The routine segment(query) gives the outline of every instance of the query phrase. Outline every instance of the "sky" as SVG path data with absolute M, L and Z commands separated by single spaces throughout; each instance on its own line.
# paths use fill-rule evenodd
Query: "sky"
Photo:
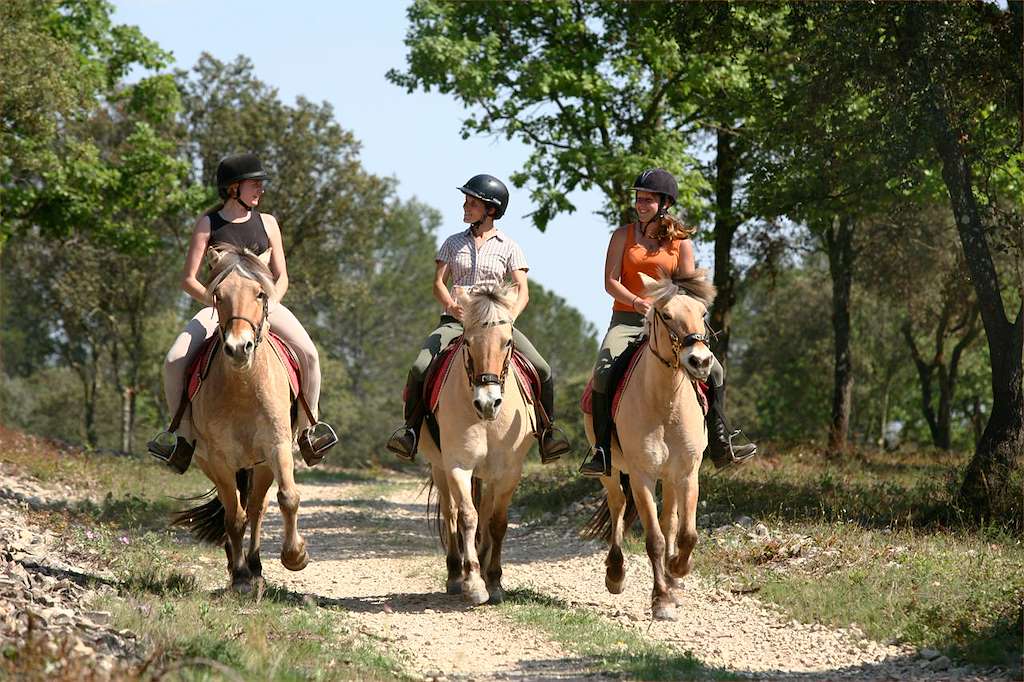
M 459 129 L 468 112 L 451 95 L 419 92 L 409 93 L 387 81 L 385 74 L 391 68 L 405 69 L 407 49 L 404 42 L 407 26 L 405 0 L 379 0 L 372 2 L 188 0 L 115 0 L 114 21 L 135 26 L 174 56 L 176 68 L 192 68 L 203 50 L 226 62 L 243 53 L 253 61 L 256 77 L 277 88 L 283 101 L 292 104 L 297 96 L 332 103 L 338 123 L 362 142 L 361 160 L 368 172 L 397 179 L 399 196 L 406 199 L 416 198 L 442 212 L 439 240 L 462 229 L 462 195 L 455 189 L 476 173 L 489 173 L 505 180 L 512 192 L 508 211 L 497 225 L 521 245 L 530 265 L 529 278 L 563 297 L 600 330 L 607 328 L 612 301 L 603 288 L 604 258 L 611 227 L 595 214 L 603 199 L 598 191 L 569 195 L 577 209 L 574 214 L 558 216 L 542 234 L 525 217 L 535 208 L 529 200 L 529 188 L 516 189 L 507 180 L 511 173 L 521 169 L 531 150 L 521 142 L 477 136 L 463 141 Z

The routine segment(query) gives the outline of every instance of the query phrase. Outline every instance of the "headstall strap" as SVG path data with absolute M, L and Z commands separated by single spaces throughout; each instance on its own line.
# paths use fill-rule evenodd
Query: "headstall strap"
M 226 328 L 234 320 L 239 319 L 249 324 L 252 328 L 255 336 L 254 349 L 258 348 L 263 338 L 263 332 L 268 321 L 269 315 L 269 298 L 264 292 L 263 297 L 263 314 L 261 324 L 258 328 L 252 321 L 245 317 L 239 316 L 234 316 L 230 317 L 223 323 L 218 322 L 218 328 L 220 332 L 222 342 L 226 341 Z M 216 296 L 214 299 L 216 305 Z
M 685 348 L 701 342 L 710 347 L 710 339 L 707 333 L 702 334 L 698 333 L 692 333 L 687 335 L 681 339 L 672 329 L 668 324 L 659 310 L 655 310 L 656 318 L 664 325 L 669 336 L 672 348 L 672 361 L 665 360 L 655 349 L 652 344 L 651 350 L 655 357 L 667 367 L 674 369 L 681 369 L 681 364 L 679 358 L 680 352 Z M 652 332 L 652 337 L 656 336 Z
M 474 366 L 468 343 L 464 343 L 465 360 L 464 365 L 466 370 L 470 388 L 491 384 L 497 385 L 503 389 L 507 375 L 514 348 L 514 344 L 510 343 L 503 362 L 502 370 L 500 376 L 490 373 L 484 373 L 479 376 L 479 381 L 474 375 Z M 507 319 L 482 326 L 497 326 L 501 324 L 510 323 Z

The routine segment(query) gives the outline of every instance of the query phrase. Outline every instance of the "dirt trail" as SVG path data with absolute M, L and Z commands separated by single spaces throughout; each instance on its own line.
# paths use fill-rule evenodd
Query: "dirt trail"
M 513 622 L 494 607 L 471 608 L 459 598 L 444 595 L 444 559 L 426 524 L 425 494 L 413 479 L 373 483 L 321 483 L 300 485 L 302 500 L 300 524 L 311 552 L 312 562 L 300 573 L 288 573 L 277 561 L 280 516 L 272 511 L 265 526 L 264 565 L 268 582 L 338 601 L 364 626 L 401 654 L 408 668 L 420 675 L 478 679 L 565 679 L 584 675 L 597 679 L 585 662 L 538 631 Z M 627 589 L 622 595 L 609 595 L 603 585 L 605 547 L 577 539 L 572 528 L 511 525 L 506 543 L 505 588 L 528 588 L 591 611 L 661 641 L 680 653 L 689 651 L 706 665 L 757 678 L 800 677 L 811 679 L 850 677 L 869 679 L 980 679 L 968 669 L 928 670 L 913 648 L 889 646 L 865 639 L 859 632 L 803 625 L 784 618 L 756 600 L 717 589 L 695 575 L 685 581 L 686 600 L 676 622 L 649 622 L 650 569 L 646 557 L 627 556 Z

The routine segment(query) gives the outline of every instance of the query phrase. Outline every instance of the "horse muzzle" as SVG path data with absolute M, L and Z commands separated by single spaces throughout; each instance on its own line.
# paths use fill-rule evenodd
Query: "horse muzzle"
M 488 421 L 493 421 L 498 415 L 502 401 L 501 386 L 496 383 L 479 383 L 474 386 L 474 395 L 473 404 L 479 418 Z
M 713 354 L 705 347 L 692 346 L 681 354 L 680 363 L 693 378 L 702 381 L 706 381 L 709 377 L 714 358 Z
M 255 341 L 247 334 L 237 336 L 234 334 L 228 334 L 224 340 L 224 352 L 230 359 L 235 364 L 240 367 L 246 365 L 251 362 L 255 349 Z

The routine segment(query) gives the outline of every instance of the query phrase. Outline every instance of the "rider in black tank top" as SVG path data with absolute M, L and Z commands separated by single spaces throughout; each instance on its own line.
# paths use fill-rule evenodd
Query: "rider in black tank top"
M 210 247 L 224 243 L 246 248 L 257 254 L 263 253 L 271 247 L 259 210 L 250 210 L 248 219 L 244 222 L 236 223 L 228 221 L 220 215 L 219 211 L 214 211 L 208 214 L 211 225 L 211 231 L 208 244 Z

